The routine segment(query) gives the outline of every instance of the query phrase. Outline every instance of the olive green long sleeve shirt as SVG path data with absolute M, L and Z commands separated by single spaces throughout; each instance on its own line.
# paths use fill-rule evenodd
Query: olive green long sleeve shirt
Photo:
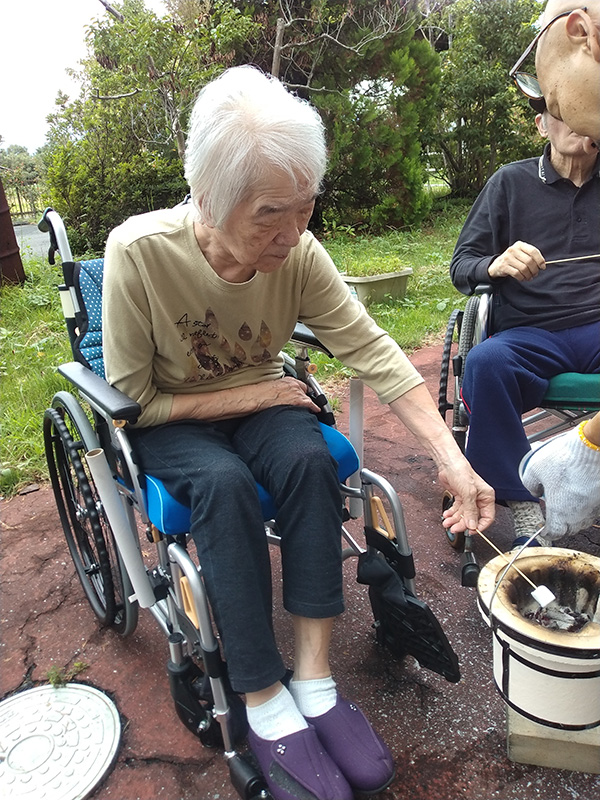
M 194 209 L 190 206 L 179 206 L 130 218 L 110 234 L 106 247 L 103 298 L 103 327 L 105 363 L 108 381 L 142 405 L 138 426 L 160 425 L 168 420 L 174 394 L 213 391 L 279 379 L 283 374 L 282 348 L 289 340 L 298 319 L 308 325 L 322 342 L 376 392 L 382 403 L 390 402 L 424 381 L 397 344 L 369 316 L 363 306 L 353 298 L 329 256 L 310 232 L 306 232 L 279 269 L 268 274 L 257 272 L 245 283 L 230 283 L 220 278 L 205 259 L 194 236 Z

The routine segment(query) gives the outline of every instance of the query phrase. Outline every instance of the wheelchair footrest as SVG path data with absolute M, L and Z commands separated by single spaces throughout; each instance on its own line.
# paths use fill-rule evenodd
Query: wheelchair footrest
M 369 586 L 369 595 L 374 615 L 378 642 L 386 647 L 396 656 L 401 659 L 408 655 L 414 657 L 422 667 L 429 669 L 443 676 L 450 682 L 457 682 L 460 678 L 458 659 L 434 614 L 427 605 L 407 590 L 401 578 L 380 554 L 369 550 L 359 556 L 358 581 Z
M 178 715 L 183 724 L 195 735 L 204 740 L 213 725 L 210 705 L 202 696 L 202 688 L 204 675 L 197 665 L 187 656 L 181 663 L 177 664 L 170 659 L 167 663 L 167 670 L 172 698 Z M 210 745 L 214 746 L 217 742 L 210 741 Z
M 228 759 L 231 782 L 238 794 L 242 800 L 262 800 L 262 798 L 270 798 L 266 782 L 257 765 L 256 766 L 247 758 L 237 753 Z

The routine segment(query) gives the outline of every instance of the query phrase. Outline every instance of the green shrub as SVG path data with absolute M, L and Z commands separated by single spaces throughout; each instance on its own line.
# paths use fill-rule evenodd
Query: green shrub
M 3 494 L 9 494 L 34 480 L 41 480 L 47 477 L 42 435 L 42 421 L 44 409 L 48 406 L 55 392 L 66 387 L 66 382 L 58 375 L 57 366 L 70 358 L 70 350 L 56 285 L 61 282 L 59 272 L 39 259 L 28 259 L 25 264 L 27 279 L 23 286 L 3 286 L 1 292 L 3 316 L 0 332 L 0 364 L 2 393 L 0 415 L 2 431 L 2 468 L 0 474 L 0 489 Z

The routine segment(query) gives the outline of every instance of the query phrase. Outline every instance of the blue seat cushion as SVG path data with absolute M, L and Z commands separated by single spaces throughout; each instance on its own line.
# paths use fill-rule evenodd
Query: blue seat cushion
M 167 492 L 162 482 L 151 475 L 146 475 L 146 486 L 145 495 L 146 505 L 150 522 L 166 535 L 175 535 L 189 532 L 190 526 L 190 509 L 177 501 Z M 338 464 L 338 476 L 342 483 L 359 468 L 359 459 L 350 441 L 342 434 L 332 427 L 319 423 L 324 438 L 331 454 Z M 258 483 L 257 486 L 264 520 L 268 520 L 276 517 L 277 510 L 271 495 Z

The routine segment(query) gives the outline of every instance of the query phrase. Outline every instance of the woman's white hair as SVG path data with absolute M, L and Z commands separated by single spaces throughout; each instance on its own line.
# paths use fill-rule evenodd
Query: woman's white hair
M 267 169 L 276 169 L 290 176 L 296 185 L 318 192 L 325 172 L 327 157 L 323 122 L 318 113 L 310 104 L 287 91 L 279 80 L 267 76 L 254 67 L 242 66 L 228 69 L 200 91 L 192 112 L 185 156 L 185 176 L 191 191 L 192 201 L 202 222 L 220 228 L 236 205 L 250 192 Z

